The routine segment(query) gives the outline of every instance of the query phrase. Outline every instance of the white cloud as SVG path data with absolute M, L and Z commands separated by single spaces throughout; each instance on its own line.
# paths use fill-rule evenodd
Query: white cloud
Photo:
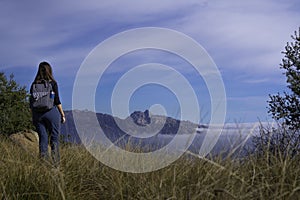
M 245 72 L 252 73 L 268 73 L 276 68 L 281 60 L 282 55 L 280 53 L 287 41 L 291 40 L 290 36 L 299 24 L 300 14 L 289 10 L 291 1 L 273 1 L 269 0 L 263 1 L 256 0 L 252 1 L 240 1 L 229 0 L 225 1 L 210 1 L 207 8 L 191 15 L 186 21 L 185 31 L 189 33 L 205 46 L 219 65 L 226 66 L 229 70 L 238 68 Z M 259 69 L 254 72 L 253 69 Z
M 189 9 L 193 4 L 202 5 L 201 1 L 191 1 L 188 3 L 181 1 L 153 1 L 141 2 L 136 0 L 129 3 L 121 0 L 99 2 L 94 0 L 82 1 L 64 1 L 38 2 L 29 0 L 25 2 L 4 1 L 0 2 L 0 16 L 2 20 L 0 22 L 0 40 L 1 44 L 0 51 L 2 65 L 9 66 L 31 65 L 36 63 L 40 58 L 48 57 L 60 60 L 69 60 L 74 62 L 74 58 L 79 56 L 82 60 L 86 54 L 98 43 L 90 43 L 91 39 L 98 42 L 110 36 L 126 29 L 126 26 L 138 24 L 142 27 L 147 21 L 155 22 L 154 26 L 159 26 L 159 24 L 172 22 L 178 11 Z M 72 48 L 73 54 L 63 53 L 70 51 Z M 81 47 L 77 47 L 79 39 Z
M 264 78 L 260 79 L 256 79 L 244 80 L 244 83 L 257 84 L 268 82 L 270 80 L 267 78 Z
M 74 57 L 82 59 L 93 47 L 98 42 L 120 31 L 126 30 L 126 26 L 136 27 L 145 25 L 162 26 L 175 29 L 190 35 L 206 48 L 219 65 L 225 65 L 229 69 L 238 67 L 246 71 L 249 66 L 259 68 L 262 73 L 277 66 L 281 58 L 280 52 L 283 48 L 286 42 L 290 40 L 290 36 L 299 24 L 299 12 L 295 12 L 290 8 L 293 1 L 273 1 L 269 0 L 240 1 L 229 0 L 223 1 L 176 1 L 172 0 L 160 1 L 127 1 L 117 0 L 100 2 L 95 0 L 81 1 L 65 1 L 61 2 L 57 1 L 39 2 L 29 0 L 25 2 L 4 1 L 0 2 L 0 17 L 5 20 L 0 20 L 1 42 L 0 52 L 2 64 L 10 66 L 35 63 L 42 57 L 49 56 L 59 60 L 78 62 Z M 76 46 L 78 40 L 82 40 L 81 47 Z M 95 39 L 99 33 L 99 40 Z M 74 53 L 63 53 L 72 51 Z M 91 44 L 90 39 L 94 40 Z

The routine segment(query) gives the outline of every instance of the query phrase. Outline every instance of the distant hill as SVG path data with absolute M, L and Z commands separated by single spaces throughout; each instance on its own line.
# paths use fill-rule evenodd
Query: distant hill
M 76 115 L 84 126 L 84 131 L 92 131 L 96 128 L 92 126 L 90 122 L 92 118 L 96 116 L 100 126 L 103 131 L 108 138 L 113 141 L 124 135 L 129 135 L 139 137 L 139 135 L 143 135 L 148 134 L 152 135 L 161 134 L 191 134 L 198 130 L 198 128 L 205 128 L 205 126 L 196 124 L 188 121 L 182 121 L 169 117 L 157 115 L 153 115 L 147 110 L 143 112 L 141 111 L 135 111 L 129 116 L 125 119 L 121 119 L 117 117 L 112 116 L 108 114 L 96 113 L 89 111 L 84 111 L 74 110 L 72 111 L 65 111 L 67 121 L 62 126 L 61 132 L 63 136 L 65 141 L 75 143 L 80 143 L 80 139 L 77 133 L 74 121 L 73 113 L 77 114 Z

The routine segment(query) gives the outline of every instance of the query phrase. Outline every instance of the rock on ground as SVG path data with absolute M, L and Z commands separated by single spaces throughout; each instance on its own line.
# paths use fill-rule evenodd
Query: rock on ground
M 10 135 L 10 139 L 14 142 L 19 145 L 26 151 L 29 153 L 33 154 L 38 155 L 39 151 L 39 140 L 38 135 L 35 131 L 29 130 L 31 131 L 26 131 L 20 132 Z

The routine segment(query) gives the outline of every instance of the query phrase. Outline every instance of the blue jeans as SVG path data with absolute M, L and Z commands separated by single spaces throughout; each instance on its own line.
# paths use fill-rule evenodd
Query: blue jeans
M 49 160 L 48 147 L 48 137 L 50 136 L 51 156 L 55 166 L 58 166 L 60 161 L 59 146 L 59 142 L 60 128 L 61 124 L 59 111 L 58 110 L 56 106 L 54 106 L 51 110 L 44 112 L 37 112 L 33 111 L 33 123 L 38 133 L 39 139 L 39 147 L 40 157 Z M 49 136 L 48 135 L 49 132 Z

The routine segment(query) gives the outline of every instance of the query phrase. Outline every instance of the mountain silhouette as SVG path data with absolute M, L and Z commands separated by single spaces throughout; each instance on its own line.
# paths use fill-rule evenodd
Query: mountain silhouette
M 191 134 L 198 130 L 198 128 L 206 128 L 202 125 L 196 124 L 189 121 L 183 121 L 169 117 L 158 115 L 152 115 L 149 110 L 141 111 L 135 111 L 126 118 L 125 119 L 121 119 L 108 114 L 99 113 L 95 113 L 90 111 L 85 111 L 74 110 L 70 111 L 65 111 L 66 119 L 67 119 L 66 123 L 62 125 L 61 132 L 62 137 L 65 142 L 77 143 L 82 143 L 78 134 L 78 127 L 75 126 L 74 115 L 76 116 L 76 120 L 80 125 L 81 131 L 88 135 L 90 131 L 91 132 L 97 132 L 100 126 L 105 135 L 112 141 L 114 141 L 121 137 L 125 135 L 136 137 L 138 137 L 141 135 L 150 135 L 163 134 L 167 135 L 182 134 Z M 97 124 L 91 122 L 97 119 Z

